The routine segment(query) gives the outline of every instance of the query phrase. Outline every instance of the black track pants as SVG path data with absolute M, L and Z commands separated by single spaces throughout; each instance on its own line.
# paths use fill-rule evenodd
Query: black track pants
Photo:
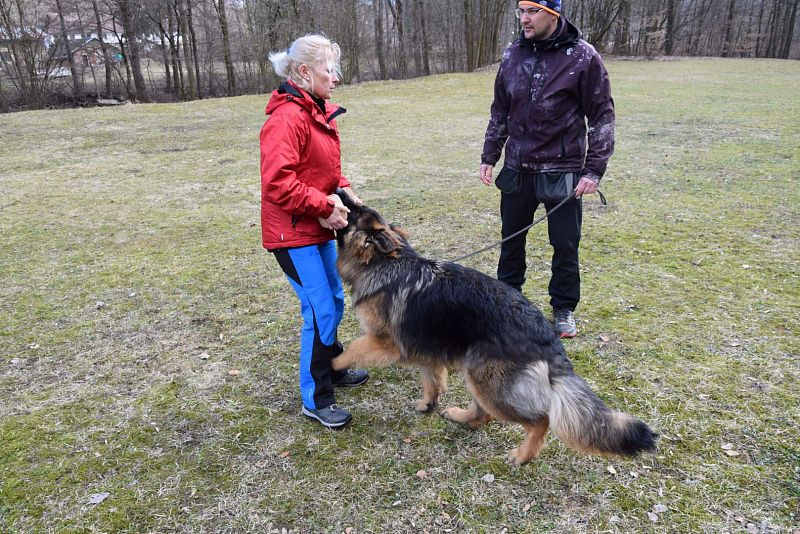
M 580 299 L 579 248 L 582 219 L 582 199 L 577 199 L 562 206 L 547 219 L 549 241 L 553 249 L 551 268 L 552 273 L 549 286 L 550 304 L 554 307 L 562 307 L 574 310 Z M 530 224 L 540 203 L 536 196 L 534 188 L 535 174 L 522 174 L 519 191 L 511 194 L 501 193 L 502 238 L 510 235 Z M 519 290 L 525 282 L 526 263 L 525 250 L 527 231 L 502 245 L 497 273 L 498 279 Z M 543 204 L 547 212 L 555 206 L 558 202 Z

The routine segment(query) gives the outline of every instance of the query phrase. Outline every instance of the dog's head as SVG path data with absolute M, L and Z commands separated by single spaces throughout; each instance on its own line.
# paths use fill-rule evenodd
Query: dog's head
M 347 227 L 337 231 L 337 242 L 342 253 L 363 264 L 367 264 L 379 258 L 396 258 L 408 245 L 406 232 L 397 226 L 389 224 L 376 210 L 363 205 L 358 205 L 348 193 L 340 189 L 336 192 L 346 207 L 350 210 Z

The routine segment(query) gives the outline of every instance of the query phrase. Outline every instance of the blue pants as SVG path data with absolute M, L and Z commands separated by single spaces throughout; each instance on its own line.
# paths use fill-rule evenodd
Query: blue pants
M 309 409 L 321 409 L 335 403 L 332 381 L 337 375 L 331 368 L 330 361 L 344 350 L 337 339 L 337 329 L 344 312 L 344 292 L 336 266 L 337 251 L 334 240 L 322 244 L 274 251 L 275 256 L 300 301 L 303 320 L 300 345 L 300 390 L 304 406 Z

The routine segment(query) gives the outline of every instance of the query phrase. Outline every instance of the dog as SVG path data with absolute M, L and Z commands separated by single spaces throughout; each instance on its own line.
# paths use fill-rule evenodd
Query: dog
M 338 267 L 341 277 L 351 290 L 352 302 L 365 335 L 354 340 L 343 353 L 331 361 L 335 370 L 356 366 L 384 366 L 397 363 L 421 368 L 423 396 L 415 405 L 417 412 L 433 412 L 440 394 L 447 390 L 448 369 L 460 369 L 473 400 L 466 409 L 451 406 L 440 411 L 444 418 L 476 428 L 494 419 L 522 425 L 526 435 L 521 445 L 508 453 L 508 461 L 519 466 L 539 456 L 549 427 L 568 446 L 581 452 L 610 456 L 635 456 L 641 452 L 655 450 L 658 435 L 642 422 L 625 413 L 611 411 L 576 373 L 557 334 L 536 306 L 511 287 L 480 272 L 454 263 L 423 258 L 409 243 L 406 231 L 387 223 L 377 211 L 354 201 L 345 191 L 338 191 L 340 197 L 349 210 L 347 227 L 337 231 Z

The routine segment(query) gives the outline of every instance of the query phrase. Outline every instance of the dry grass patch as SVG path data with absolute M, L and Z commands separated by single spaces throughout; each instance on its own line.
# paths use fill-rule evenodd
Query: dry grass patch
M 729 60 L 609 63 L 619 115 L 618 148 L 603 184 L 611 206 L 587 201 L 582 252 L 584 295 L 579 311 L 580 337 L 566 343 L 577 369 L 608 403 L 647 421 L 664 435 L 657 454 L 626 462 L 579 456 L 552 438 L 539 461 L 516 470 L 504 463 L 505 453 L 520 440 L 520 428 L 495 424 L 475 432 L 413 411 L 420 380 L 413 369 L 378 369 L 367 386 L 339 394 L 339 403 L 354 411 L 354 424 L 343 432 L 326 432 L 302 419 L 296 386 L 299 315 L 294 296 L 275 263 L 260 247 L 257 133 L 263 121 L 263 96 L 174 104 L 0 115 L 0 233 L 0 532 L 157 532 L 355 531 L 586 532 L 791 532 L 800 525 L 798 310 L 800 129 L 799 67 L 793 62 Z M 343 87 L 335 96 L 349 111 L 342 119 L 345 171 L 367 202 L 408 229 L 417 248 L 430 257 L 453 258 L 498 238 L 498 193 L 479 184 L 476 175 L 494 73 L 487 72 Z M 536 227 L 529 241 L 528 297 L 545 305 L 550 258 L 544 228 Z M 464 405 L 469 397 L 456 376 L 443 403 Z M 493 274 L 498 253 L 493 251 L 468 260 L 469 265 Z M 340 331 L 345 343 L 359 334 L 356 318 L 347 315 Z

